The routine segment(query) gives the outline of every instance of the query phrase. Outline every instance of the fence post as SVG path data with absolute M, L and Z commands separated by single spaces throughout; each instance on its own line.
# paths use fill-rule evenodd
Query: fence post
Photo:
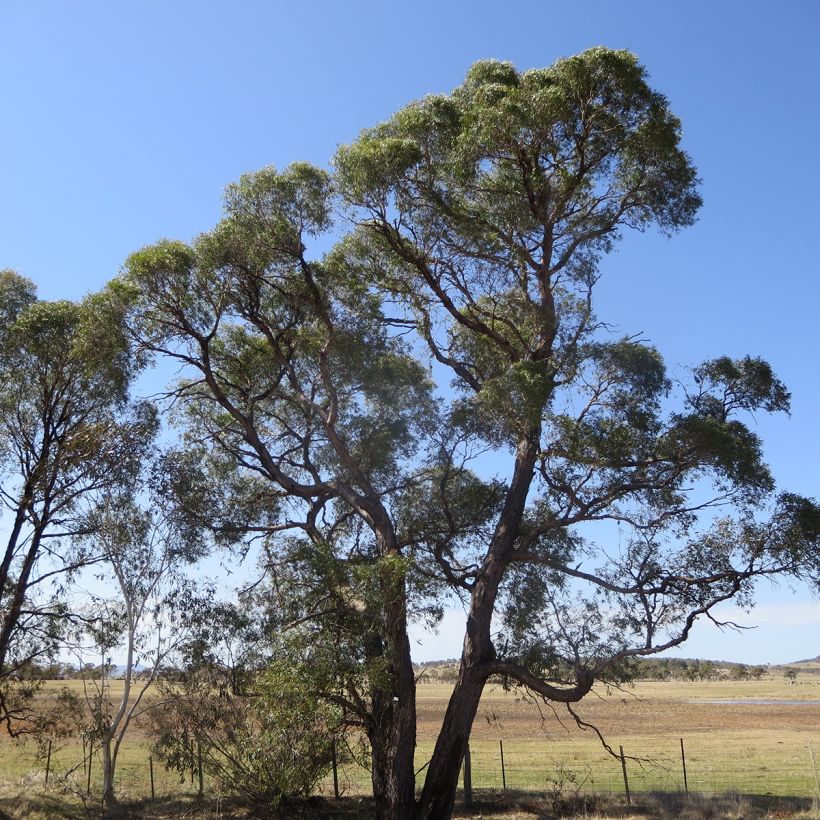
M 506 785 L 505 764 L 504 758 L 503 740 L 499 739 L 500 754 L 501 762 L 502 783 L 502 787 L 505 792 L 507 787 Z
M 466 747 L 463 766 L 464 801 L 465 809 L 470 809 L 472 806 L 472 789 L 470 748 L 468 743 Z
M 815 782 L 818 805 L 820 809 L 820 778 L 818 775 L 818 771 L 814 747 L 812 743 L 809 743 L 809 749 L 812 765 Z
M 154 774 L 152 757 L 153 756 L 149 755 L 149 772 L 151 795 L 151 799 L 154 801 L 155 797 Z
M 336 742 L 334 738 L 332 745 L 332 760 L 331 758 L 332 766 L 334 797 L 338 801 L 340 797 L 339 793 L 337 761 Z
M 87 795 L 91 795 L 91 772 L 92 768 L 93 748 L 93 740 L 89 738 L 88 747 L 88 757 L 87 780 Z
M 48 785 L 49 779 L 50 769 L 50 765 L 52 749 L 52 741 L 53 740 L 49 739 L 48 744 L 47 758 L 45 776 L 45 785 Z
M 628 805 L 631 805 L 631 799 L 628 781 L 627 770 L 624 753 L 623 746 L 620 746 L 620 757 L 622 766 L 625 789 L 627 801 Z
M 198 777 L 198 794 L 200 798 L 203 796 L 204 792 L 203 769 L 202 760 L 202 750 L 201 741 L 197 739 L 197 755 Z
M 688 794 L 688 784 L 686 764 L 684 748 L 684 742 L 683 738 L 680 738 L 680 744 L 682 764 L 683 771 L 684 785 L 685 793 Z

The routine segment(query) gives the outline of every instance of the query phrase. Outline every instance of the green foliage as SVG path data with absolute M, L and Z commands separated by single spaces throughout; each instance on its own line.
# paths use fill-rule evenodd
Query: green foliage
M 339 712 L 316 698 L 305 680 L 286 664 L 277 662 L 255 677 L 250 694 L 240 695 L 219 684 L 218 678 L 192 676 L 169 687 L 163 702 L 150 712 L 150 732 L 154 752 L 169 768 L 177 770 L 183 778 L 196 767 L 200 750 L 204 771 L 227 791 L 240 795 L 265 808 L 275 808 L 284 799 L 309 796 L 318 781 L 330 770 L 334 744 L 339 743 L 340 757 L 343 761 Z
M 475 64 L 463 84 L 449 97 L 429 97 L 400 111 L 390 121 L 364 134 L 357 143 L 340 149 L 336 161 L 342 191 L 354 201 L 383 208 L 386 191 L 392 192 L 399 209 L 439 209 L 454 228 L 488 240 L 486 229 L 500 226 L 526 234 L 561 214 L 579 215 L 560 219 L 568 240 L 574 229 L 586 236 L 592 214 L 596 233 L 609 234 L 625 212 L 635 225 L 655 221 L 667 229 L 690 223 L 701 200 L 694 191 L 695 174 L 685 154 L 679 151 L 680 123 L 667 110 L 665 98 L 646 87 L 645 72 L 631 53 L 598 48 L 559 62 L 549 68 L 519 73 L 509 64 L 486 61 Z M 602 250 L 608 239 L 590 234 L 585 241 Z M 603 190 L 607 194 L 597 206 L 592 205 Z M 433 196 L 446 189 L 448 198 Z
M 301 238 L 303 234 L 314 236 L 330 225 L 329 199 L 331 191 L 329 174 L 303 161 L 290 164 L 281 174 L 271 167 L 255 173 L 243 175 L 237 184 L 230 185 L 226 190 L 225 201 L 227 215 L 252 230 L 263 220 L 269 228 L 267 236 L 276 240 L 286 258 L 292 258 L 302 252 Z
M 90 528 L 90 510 L 98 493 L 134 479 L 158 426 L 157 410 L 150 402 L 128 405 L 128 388 L 144 363 L 139 355 L 134 355 L 124 321 L 126 311 L 117 286 L 78 302 L 38 300 L 31 282 L 7 270 L 0 274 L 0 417 L 0 468 L 4 503 L 13 523 L 7 531 L 0 564 L 0 680 L 7 679 L 0 708 L 14 730 L 15 718 L 25 718 L 25 709 L 13 693 L 15 671 L 38 657 L 55 653 L 65 627 L 71 622 L 73 612 L 65 600 L 66 585 L 93 557 L 79 540 L 71 537 Z
M 196 402 L 185 405 L 187 423 L 201 431 L 222 428 L 227 443 L 245 438 L 245 423 L 238 424 L 233 409 L 263 421 L 273 439 L 321 422 L 321 410 L 334 403 L 339 435 L 345 437 L 350 458 L 339 462 L 333 448 L 325 447 L 317 457 L 339 474 L 346 476 L 351 459 L 370 481 L 385 481 L 397 461 L 414 453 L 416 433 L 433 412 L 427 375 L 399 339 L 389 337 L 380 321 L 378 301 L 362 293 L 361 285 L 335 264 L 305 266 L 302 239 L 327 226 L 330 191 L 326 173 L 299 163 L 280 173 L 270 169 L 245 177 L 226 193 L 226 218 L 210 233 L 200 237 L 192 248 L 166 242 L 132 255 L 127 264 L 126 284 L 143 294 L 134 318 L 145 339 L 158 350 L 177 343 L 187 347 L 197 362 L 203 354 L 224 401 L 206 413 L 199 381 L 180 384 L 180 392 Z
M 218 546 L 233 547 L 241 542 L 250 529 L 263 531 L 274 526 L 280 514 L 280 503 L 271 496 L 268 483 L 260 476 L 238 472 L 233 464 L 219 454 L 208 453 L 196 446 L 184 450 L 178 449 L 164 453 L 150 479 L 153 493 L 167 502 L 167 515 L 180 540 L 194 554 L 206 552 L 211 537 Z
M 803 577 L 814 583 L 816 589 L 820 589 L 820 508 L 816 501 L 791 493 L 781 493 L 778 497 L 771 523 L 761 525 L 747 524 L 749 535 L 748 541 L 758 550 L 765 550 L 765 554 L 772 556 L 782 562 L 799 567 Z
M 756 577 L 781 574 L 819 579 L 816 544 L 820 518 L 814 502 L 789 495 L 778 496 L 748 414 L 788 411 L 789 393 L 762 359 L 719 357 L 692 370 L 687 383 L 674 384 L 657 349 L 636 337 L 612 338 L 592 307 L 600 263 L 627 229 L 673 231 L 692 224 L 701 203 L 696 170 L 681 145 L 681 125 L 632 53 L 596 47 L 543 69 L 520 72 L 508 63 L 482 60 L 453 92 L 413 102 L 336 153 L 332 174 L 303 164 L 249 174 L 228 189 L 222 221 L 190 245 L 165 241 L 130 256 L 118 287 L 144 352 L 173 358 L 184 370 L 172 392 L 187 451 L 173 455 L 165 484 L 191 537 L 260 539 L 265 551 L 269 623 L 284 634 L 273 643 L 327 701 L 344 705 L 345 719 L 367 731 L 374 755 L 374 788 L 385 793 L 390 744 L 412 745 L 415 716 L 407 620 L 437 624 L 448 601 L 458 595 L 469 609 L 460 687 L 430 773 L 461 756 L 479 686 L 494 670 L 561 701 L 583 698 L 594 679 L 627 680 L 641 657 L 682 644 L 696 620 L 726 599 L 749 605 Z M 486 478 L 488 453 L 501 477 Z
M 476 394 L 466 405 L 490 440 L 511 442 L 538 423 L 562 375 L 570 379 L 578 361 L 578 343 L 594 325 L 587 291 L 595 281 L 598 258 L 610 249 L 623 226 L 641 228 L 652 223 L 668 231 L 691 223 L 700 202 L 695 171 L 679 146 L 680 128 L 662 96 L 647 87 L 644 71 L 632 54 L 597 48 L 544 69 L 519 73 L 509 64 L 483 60 L 471 69 L 464 83 L 448 97 L 429 97 L 414 103 L 338 152 L 335 163 L 341 195 L 366 213 L 357 237 L 347 244 L 349 259 L 408 308 L 438 360 L 452 368 L 461 387 Z M 436 329 L 449 321 L 446 339 Z
M 36 300 L 36 287 L 32 281 L 8 269 L 0 270 L 0 327 L 5 332 L 15 321 L 19 314 Z

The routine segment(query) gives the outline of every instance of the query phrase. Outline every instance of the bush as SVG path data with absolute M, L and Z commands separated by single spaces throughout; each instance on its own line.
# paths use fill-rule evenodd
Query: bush
M 167 768 L 177 770 L 182 777 L 196 768 L 200 749 L 204 772 L 225 790 L 242 796 L 255 804 L 273 809 L 285 798 L 306 797 L 330 769 L 334 745 L 341 731 L 341 716 L 335 708 L 323 702 L 311 693 L 295 671 L 282 664 L 275 664 L 252 680 L 252 692 L 234 694 L 218 670 L 203 672 L 166 686 L 166 699 L 150 711 L 149 733 L 152 738 L 154 752 Z

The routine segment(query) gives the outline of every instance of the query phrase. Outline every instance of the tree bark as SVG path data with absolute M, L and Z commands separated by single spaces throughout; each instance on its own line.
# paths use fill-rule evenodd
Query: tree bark
M 105 736 L 101 740 L 102 761 L 103 775 L 103 802 L 105 810 L 105 816 L 110 817 L 115 817 L 120 815 L 121 809 L 114 790 L 114 784 L 115 762 L 112 753 L 111 737 Z
M 460 674 L 449 702 L 445 717 L 428 770 L 416 815 L 419 820 L 449 820 L 453 813 L 459 775 L 474 719 L 486 679 L 479 669 L 464 666 L 463 661 Z
M 453 813 L 459 773 L 483 689 L 496 656 L 491 637 L 492 618 L 499 587 L 513 551 L 534 473 L 541 429 L 535 429 L 517 447 L 515 468 L 503 509 L 490 546 L 473 588 L 458 678 L 453 691 L 428 769 L 417 811 L 417 820 L 449 820 Z
M 21 611 L 26 600 L 26 596 L 29 590 L 29 580 L 36 561 L 39 556 L 42 539 L 43 527 L 39 525 L 32 535 L 26 556 L 17 579 L 13 584 L 7 584 L 11 592 L 11 601 L 8 600 L 8 593 L 3 601 L 3 607 L 5 612 L 0 629 L 0 676 L 4 676 L 6 672 L 6 662 L 13 638 L 15 630 L 18 626 Z M 9 593 L 5 587 L 3 591 Z
M 414 755 L 415 747 L 415 720 L 414 691 L 405 694 L 389 704 L 385 704 L 379 715 L 373 715 L 381 723 L 370 736 L 372 760 L 372 782 L 377 820 L 414 820 L 416 807 L 415 800 Z
M 413 820 L 416 814 L 414 759 L 416 740 L 415 674 L 412 663 L 409 638 L 407 632 L 406 589 L 404 577 L 391 577 L 389 568 L 384 583 L 388 589 L 387 602 L 383 607 L 381 636 L 376 636 L 368 654 L 376 661 L 386 665 L 387 679 L 379 680 L 378 671 L 371 691 L 372 711 L 368 729 L 372 758 L 372 781 L 377 820 Z

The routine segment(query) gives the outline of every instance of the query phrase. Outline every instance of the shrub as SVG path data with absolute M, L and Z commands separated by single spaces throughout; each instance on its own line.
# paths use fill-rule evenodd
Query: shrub
M 183 777 L 198 766 L 197 756 L 201 753 L 203 771 L 225 790 L 242 796 L 259 806 L 276 807 L 283 799 L 307 796 L 330 769 L 334 745 L 341 730 L 341 714 L 313 694 L 294 670 L 283 664 L 275 664 L 253 679 L 252 691 L 236 695 L 223 681 L 219 669 L 193 675 L 166 688 L 166 699 L 151 710 L 149 730 L 157 757 Z

